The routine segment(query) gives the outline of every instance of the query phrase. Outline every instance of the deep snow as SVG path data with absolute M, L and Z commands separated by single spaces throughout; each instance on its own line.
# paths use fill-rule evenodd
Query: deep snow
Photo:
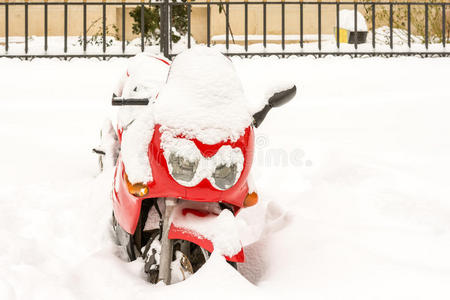
M 108 192 L 111 187 L 110 173 L 97 176 L 96 158 L 89 150 L 98 143 L 98 130 L 102 125 L 113 87 L 127 62 L 121 58 L 107 62 L 94 60 L 35 60 L 30 63 L 0 58 L 0 237 L 0 299 L 165 299 L 205 297 L 224 299 L 258 298 L 333 299 L 448 299 L 450 295 L 450 210 L 448 177 L 450 142 L 448 138 L 449 129 L 450 93 L 448 82 L 449 59 L 383 58 L 360 59 L 328 58 L 318 60 L 307 58 L 277 59 L 273 58 L 245 60 L 236 58 L 234 62 L 249 98 L 258 99 L 273 79 L 294 79 L 299 90 L 298 97 L 285 107 L 273 109 L 256 133 L 256 154 L 253 174 L 261 201 L 257 206 L 242 212 L 241 216 L 250 226 L 242 233 L 248 262 L 240 266 L 241 276 L 216 255 L 196 274 L 183 283 L 167 287 L 150 285 L 143 280 L 140 262 L 126 263 L 118 258 L 108 230 L 111 207 Z

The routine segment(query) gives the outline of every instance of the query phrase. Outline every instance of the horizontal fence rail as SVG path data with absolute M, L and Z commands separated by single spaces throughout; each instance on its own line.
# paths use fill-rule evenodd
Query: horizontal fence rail
M 0 30 L 0 57 L 34 58 L 39 57 L 58 57 L 62 58 L 87 57 L 109 58 L 114 57 L 128 57 L 140 52 L 154 52 L 154 47 L 150 49 L 150 44 L 157 42 L 159 51 L 169 58 L 174 56 L 185 48 L 190 48 L 197 43 L 193 34 L 193 22 L 203 22 L 206 38 L 204 43 L 208 46 L 216 46 L 225 54 L 231 56 L 267 56 L 274 55 L 282 57 L 311 55 L 317 57 L 330 55 L 369 56 L 397 56 L 401 55 L 438 56 L 450 56 L 447 45 L 450 31 L 450 2 L 381 2 L 365 1 L 361 2 L 331 1 L 241 1 L 231 2 L 227 0 L 218 2 L 208 1 L 195 1 L 171 2 L 164 0 L 157 2 L 85 2 L 27 2 L 0 2 L 0 24 L 4 23 L 3 34 Z M 63 12 L 63 31 L 61 51 L 49 51 L 49 7 L 61 7 Z M 30 8 L 39 7 L 43 9 L 43 41 L 42 49 L 30 48 Z M 139 46 L 132 51 L 126 36 L 126 13 L 129 8 L 140 8 L 140 23 L 133 26 L 133 30 L 139 31 Z M 81 11 L 81 34 L 78 40 L 80 49 L 76 51 L 69 49 L 69 10 L 76 7 Z M 121 33 L 115 37 L 120 46 L 110 50 L 110 43 L 108 35 L 107 10 L 120 8 Z M 15 37 L 15 45 L 23 43 L 23 49 L 11 48 L 12 43 L 10 34 L 13 8 L 16 14 L 19 8 L 23 12 L 23 36 Z M 96 36 L 95 45 L 88 41 L 89 35 L 88 17 L 89 9 L 94 7 L 101 10 L 100 34 Z M 173 35 L 177 30 L 174 26 L 175 18 L 181 18 L 175 13 L 179 7 L 185 8 L 185 14 L 180 15 L 186 23 L 185 43 L 184 47 L 174 46 Z M 235 27 L 231 26 L 232 8 L 241 8 L 244 34 L 239 36 L 232 34 Z M 256 7 L 262 24 L 261 34 L 256 35 L 249 34 L 250 20 L 249 10 Z M 330 14 L 324 15 L 324 9 L 334 10 L 334 33 L 324 40 L 323 22 Z M 146 21 L 148 11 L 158 12 L 152 17 L 157 19 L 157 37 L 149 40 Z M 274 34 L 269 34 L 269 19 L 275 17 L 268 11 L 273 7 L 279 9 L 278 23 L 279 32 L 273 41 Z M 286 21 L 289 16 L 286 10 L 295 7 L 296 33 L 287 35 L 287 31 L 292 31 L 292 26 L 287 26 Z M 219 21 L 225 24 L 218 24 L 224 27 L 224 43 L 219 43 L 213 39 L 212 33 Z M 348 27 L 348 18 L 342 20 L 341 13 L 343 8 L 352 11 L 351 29 L 343 28 L 343 22 Z M 305 22 L 311 22 L 311 17 L 316 27 L 315 34 L 305 34 Z M 206 14 L 204 19 L 195 18 L 192 12 L 196 8 L 203 8 Z M 368 29 L 360 28 L 359 12 L 365 12 L 365 23 Z M 382 33 L 377 31 L 378 22 L 384 23 L 386 30 Z M 219 11 L 220 21 L 213 20 L 213 11 Z M 386 38 L 384 44 L 376 39 L 381 35 Z M 315 14 L 305 12 L 308 8 L 313 8 Z M 395 42 L 396 37 L 404 45 L 398 46 Z M 347 41 L 342 40 L 342 33 L 348 37 Z M 91 53 L 89 48 L 96 48 Z

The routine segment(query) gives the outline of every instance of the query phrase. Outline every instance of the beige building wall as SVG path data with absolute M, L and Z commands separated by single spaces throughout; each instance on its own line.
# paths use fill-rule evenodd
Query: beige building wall
M 207 25 L 206 6 L 192 5 L 192 25 L 191 32 L 194 39 L 199 43 L 206 43 L 207 39 Z M 64 10 L 63 5 L 48 5 L 48 35 L 53 36 L 62 36 L 64 32 Z M 24 6 L 9 5 L 9 36 L 24 36 Z M 121 2 L 117 2 L 119 6 L 107 6 L 106 13 L 106 22 L 109 31 L 108 35 L 118 35 L 121 39 L 122 25 L 122 9 Z M 44 36 L 44 6 L 29 5 L 29 35 Z M 300 15 L 299 4 L 285 4 L 285 27 L 287 35 L 298 35 L 300 31 Z M 263 35 L 263 5 L 250 5 L 248 9 L 248 35 Z M 68 13 L 68 36 L 81 36 L 83 28 L 83 8 L 81 4 L 76 6 L 69 6 Z M 267 35 L 281 35 L 281 5 L 267 4 Z M 87 7 L 87 19 L 88 35 L 101 34 L 102 5 L 96 5 Z M 230 5 L 230 25 L 232 33 L 236 36 L 244 34 L 244 5 Z M 317 34 L 318 28 L 318 10 L 316 5 L 304 5 L 304 34 Z M 211 5 L 211 37 L 225 34 L 225 12 L 219 13 L 218 5 Z M 336 6 L 322 4 L 322 34 L 332 34 L 336 19 Z M 128 14 L 134 7 L 127 7 L 125 14 L 126 39 L 130 40 L 137 37 L 131 33 L 133 20 Z M 0 6 L 0 37 L 4 37 L 5 33 L 4 15 L 5 11 L 4 6 Z M 341 5 L 341 9 L 353 9 L 353 5 Z M 30 2 L 37 1 L 41 2 L 43 0 L 30 0 Z M 114 24 L 119 31 L 113 29 Z M 232 39 L 230 35 L 230 44 Z M 294 40 L 290 42 L 299 42 Z
M 64 33 L 64 5 L 48 5 L 48 36 L 62 36 Z M 28 32 L 29 36 L 44 36 L 44 5 L 28 5 L 28 12 L 29 17 Z M 9 36 L 24 36 L 25 32 L 25 17 L 24 6 L 9 5 Z M 68 7 L 68 36 L 81 36 L 83 33 L 83 5 L 72 5 Z M 108 35 L 114 35 L 118 34 L 121 38 L 122 22 L 122 7 L 120 1 L 117 6 L 112 6 L 108 5 L 106 8 L 106 22 L 108 30 Z M 87 35 L 102 34 L 102 5 L 88 5 L 86 22 L 88 30 Z M 128 40 L 133 38 L 131 28 L 133 21 L 129 14 L 133 7 L 129 6 L 126 9 L 126 36 Z M 0 37 L 5 37 L 5 9 L 3 5 L 0 8 Z M 29 2 L 41 2 L 44 0 L 31 0 Z M 89 0 L 86 2 L 100 2 L 97 0 Z M 113 28 L 113 25 L 117 26 L 118 32 Z M 81 2 L 79 1 L 67 1 L 70 2 Z M 117 1 L 107 1 L 111 3 Z M 128 2 L 137 2 L 132 0 Z
M 206 14 L 207 10 L 206 6 L 201 7 L 193 6 L 192 15 L 194 21 L 192 25 L 192 34 L 198 43 L 206 43 L 207 39 L 207 21 Z M 267 35 L 281 35 L 282 29 L 282 10 L 281 5 L 276 4 L 268 4 L 266 9 L 267 17 L 266 16 Z M 296 4 L 285 4 L 285 35 L 300 35 L 300 5 Z M 245 35 L 245 10 L 244 5 L 230 5 L 229 19 L 231 32 L 236 36 Z M 263 6 L 248 4 L 248 34 L 263 36 Z M 303 4 L 303 34 L 318 34 L 318 6 Z M 336 6 L 322 4 L 321 11 L 321 30 L 322 34 L 333 34 L 334 27 L 336 23 Z M 211 5 L 211 38 L 215 36 L 225 35 L 226 31 L 226 17 L 224 11 L 219 12 L 219 7 L 215 5 Z M 353 5 L 344 5 L 340 4 L 340 9 L 353 9 Z M 286 40 L 286 43 L 293 42 L 298 43 L 299 37 L 296 41 L 294 36 L 290 41 Z M 249 41 L 249 43 L 262 43 L 262 36 L 260 40 Z M 267 42 L 281 42 L 275 39 L 271 41 L 268 38 Z M 223 38 L 218 41 L 216 37 L 216 42 L 224 42 Z M 232 38 L 230 34 L 229 40 L 232 44 Z M 363 12 L 362 7 L 358 10 Z

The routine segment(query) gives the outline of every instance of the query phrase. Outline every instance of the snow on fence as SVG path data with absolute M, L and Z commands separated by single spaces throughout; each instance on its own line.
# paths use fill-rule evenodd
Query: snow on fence
M 22 58 L 45 57 L 98 57 L 131 56 L 139 52 L 161 52 L 167 57 L 172 57 L 184 49 L 192 47 L 196 42 L 191 32 L 194 17 L 192 12 L 196 7 L 205 10 L 205 45 L 219 48 L 225 55 L 254 56 L 262 56 L 275 55 L 283 57 L 294 55 L 312 55 L 318 57 L 329 55 L 372 56 L 380 55 L 385 56 L 411 55 L 430 56 L 449 56 L 450 52 L 446 46 L 449 40 L 450 28 L 450 3 L 444 2 L 334 2 L 272 1 L 202 2 L 180 1 L 170 2 L 166 0 L 155 2 L 77 2 L 10 2 L 6 0 L 0 0 L 0 24 L 4 23 L 3 38 L 0 34 L 0 57 L 18 57 Z M 64 33 L 62 37 L 49 36 L 48 15 L 49 7 L 63 7 L 63 21 Z M 42 37 L 29 36 L 29 8 L 37 6 L 43 8 L 44 17 L 43 22 L 44 33 Z M 68 34 L 68 12 L 71 7 L 81 8 L 82 28 L 82 35 L 77 38 Z M 89 7 L 101 7 L 101 32 L 94 36 L 88 35 L 87 12 Z M 108 34 L 107 15 L 107 8 L 121 8 L 121 33 L 113 37 Z M 16 13 L 18 8 L 23 9 L 24 19 L 24 35 L 18 37 L 9 35 L 12 7 Z M 140 36 L 130 42 L 126 41 L 126 8 L 136 9 L 134 17 L 140 20 L 133 27 L 133 31 Z M 243 34 L 234 35 L 230 23 L 231 8 L 241 8 L 243 12 Z M 251 7 L 257 7 L 261 13 L 262 25 L 262 34 L 249 34 L 249 27 L 256 24 L 250 24 L 249 11 Z M 268 9 L 272 7 L 277 7 L 280 11 L 279 34 L 268 33 Z M 326 7 L 329 13 L 330 6 L 334 11 L 335 25 L 332 34 L 323 34 L 323 11 Z M 298 33 L 292 35 L 292 25 L 286 26 L 286 10 L 292 11 L 293 6 L 297 12 L 295 15 Z M 305 34 L 305 21 L 315 17 L 316 30 L 314 34 Z M 217 26 L 217 22 L 224 22 L 225 34 L 212 36 L 212 26 Z M 212 10 L 216 10 L 223 16 L 219 19 L 212 20 Z M 184 24 L 180 27 L 173 26 L 177 22 Z M 311 14 L 311 7 L 317 13 Z

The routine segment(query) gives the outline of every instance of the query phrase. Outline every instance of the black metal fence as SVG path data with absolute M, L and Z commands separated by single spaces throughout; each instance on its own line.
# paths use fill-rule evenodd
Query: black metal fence
M 446 18 L 447 11 L 450 7 L 450 3 L 444 2 L 328 2 L 278 1 L 200 2 L 170 2 L 166 0 L 159 2 L 59 2 L 9 2 L 4 0 L 0 5 L 4 7 L 4 39 L 0 46 L 0 57 L 17 57 L 21 58 L 48 57 L 60 57 L 64 58 L 79 57 L 108 57 L 133 56 L 127 50 L 125 23 L 127 7 L 141 7 L 140 38 L 140 51 L 146 52 L 144 7 L 159 7 L 160 19 L 159 27 L 160 31 L 159 49 L 167 58 L 177 55 L 172 49 L 172 11 L 175 6 L 185 6 L 187 10 L 187 49 L 193 45 L 191 34 L 192 22 L 191 12 L 193 7 L 198 6 L 206 7 L 206 45 L 211 46 L 211 10 L 220 7 L 225 17 L 225 39 L 223 51 L 226 55 L 253 56 L 266 56 L 275 55 L 284 57 L 295 55 L 301 56 L 310 55 L 318 57 L 329 55 L 371 56 L 396 56 L 400 55 L 441 56 L 449 56 L 450 52 L 446 47 L 450 22 Z M 335 30 L 335 42 L 332 49 L 328 46 L 325 50 L 323 44 L 322 23 L 323 7 L 334 7 L 336 20 L 335 27 L 340 29 L 340 11 L 343 6 L 352 7 L 354 12 L 353 24 L 355 34 L 358 33 L 358 9 L 362 7 L 369 10 L 370 39 L 364 45 L 358 44 L 356 35 L 351 49 L 347 46 L 343 49 L 340 39 L 340 30 Z M 64 17 L 64 44 L 62 53 L 48 53 L 48 10 L 50 6 L 58 6 L 63 7 Z M 44 8 L 44 36 L 43 53 L 29 52 L 29 6 L 39 6 Z M 102 12 L 101 53 L 87 53 L 87 9 L 93 6 L 101 7 Z M 106 7 L 121 7 L 122 30 L 120 38 L 121 42 L 121 49 L 115 52 L 107 51 Z M 68 13 L 69 7 L 82 6 L 82 34 L 81 38 L 82 53 L 71 53 L 68 49 Z M 239 6 L 244 8 L 244 34 L 242 51 L 230 51 L 230 6 Z M 23 8 L 24 20 L 23 53 L 18 53 L 10 50 L 10 10 L 12 6 Z M 262 7 L 262 46 L 256 50 L 249 50 L 249 9 L 252 5 Z M 276 6 L 281 8 L 280 37 L 279 50 L 269 50 L 267 37 L 268 7 Z M 394 45 L 394 10 L 397 6 L 406 8 L 406 34 L 407 48 L 399 52 Z M 299 24 L 297 49 L 286 48 L 286 10 L 287 6 L 294 6 L 298 8 Z M 306 6 L 311 6 L 317 8 L 317 37 L 315 49 L 305 48 L 304 20 L 311 17 L 304 12 Z M 388 7 L 389 17 L 389 41 L 387 47 L 380 47 L 376 41 L 377 11 L 378 7 Z M 423 49 L 419 50 L 413 47 L 411 19 L 413 7 L 422 7 L 424 12 L 423 19 L 424 32 L 423 41 Z M 429 35 L 430 8 L 440 10 L 441 34 L 440 39 L 442 46 L 437 50 L 428 48 L 431 43 Z M 2 45 L 5 50 L 1 52 Z

